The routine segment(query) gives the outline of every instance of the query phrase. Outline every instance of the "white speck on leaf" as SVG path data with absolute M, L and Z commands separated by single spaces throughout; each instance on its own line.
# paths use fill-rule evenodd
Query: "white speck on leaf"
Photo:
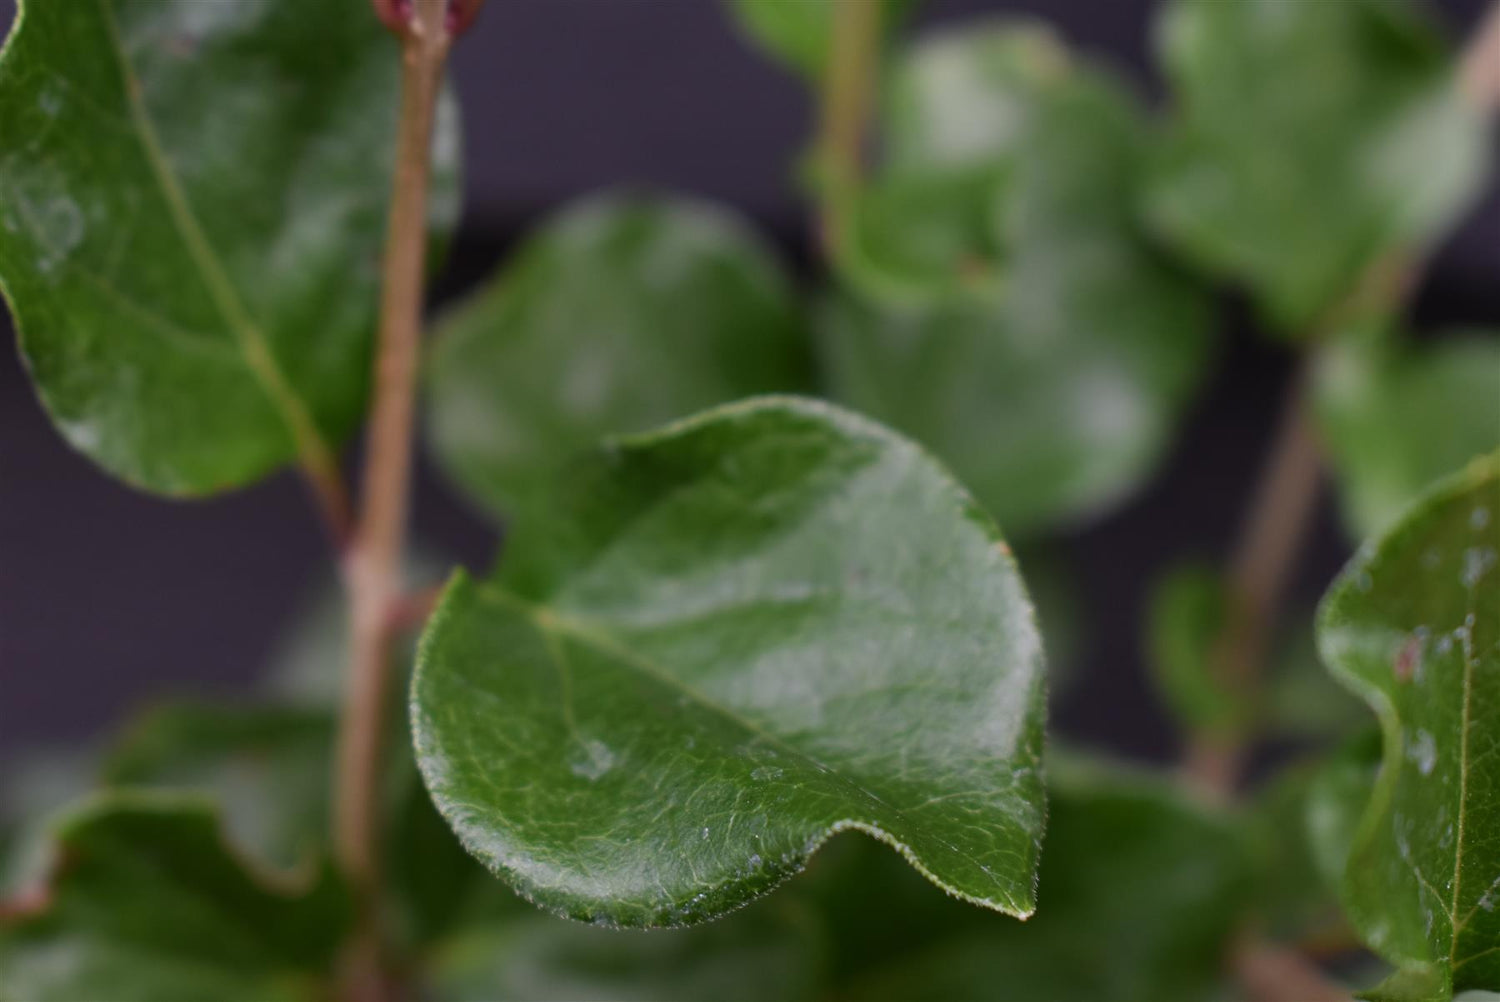
M 1436 763 L 1437 753 L 1434 736 L 1426 730 L 1418 730 L 1413 738 L 1408 738 L 1407 756 L 1417 767 L 1421 774 L 1425 776 L 1431 773 Z
M 1483 529 L 1489 524 L 1490 518 L 1490 512 L 1486 507 L 1478 506 L 1472 510 L 1469 520 L 1470 527 L 1477 531 Z
M 592 781 L 599 779 L 614 767 L 616 758 L 611 749 L 601 741 L 592 739 L 584 742 L 582 750 L 584 754 L 575 758 L 569 765 L 573 774 Z
M 1470 588 L 1474 587 L 1496 562 L 1496 551 L 1491 548 L 1469 547 L 1464 554 L 1464 567 L 1462 577 L 1464 585 Z

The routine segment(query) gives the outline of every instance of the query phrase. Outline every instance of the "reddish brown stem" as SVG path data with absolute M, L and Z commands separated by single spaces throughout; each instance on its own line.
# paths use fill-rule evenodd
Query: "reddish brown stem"
M 428 182 L 435 107 L 450 42 L 448 6 L 445 0 L 413 0 L 401 30 L 402 82 L 395 169 L 384 263 L 380 326 L 360 513 L 343 563 L 350 604 L 351 648 L 337 758 L 334 839 L 337 858 L 355 889 L 361 914 L 360 933 L 352 949 L 348 988 L 361 1001 L 384 997 L 379 959 L 378 913 L 380 840 L 378 798 L 393 619 L 401 594 L 400 572 L 405 547 L 412 454 L 414 404 L 424 286 Z

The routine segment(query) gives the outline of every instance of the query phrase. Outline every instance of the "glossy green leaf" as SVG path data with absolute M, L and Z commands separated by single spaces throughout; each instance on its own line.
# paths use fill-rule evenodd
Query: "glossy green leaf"
M 326 460 L 355 423 L 364 403 L 393 146 L 400 60 L 396 44 L 360 0 L 200 3 L 151 0 L 27 1 L 0 60 L 0 133 L 8 137 L 0 165 L 0 284 L 15 316 L 23 354 L 42 401 L 65 439 L 116 476 L 157 493 L 198 495 L 246 483 L 286 462 Z M 446 232 L 457 214 L 456 114 L 447 106 L 437 142 L 433 229 Z
M 1147 197 L 1147 212 L 1160 231 L 1202 266 L 1246 285 L 1273 323 L 1297 334 L 1353 291 L 1360 276 L 1386 253 L 1424 243 L 1455 219 L 1480 184 L 1485 140 L 1480 118 L 1457 93 L 1446 48 L 1418 8 L 1405 0 L 1346 0 L 1308 3 L 1295 0 L 1173 0 L 1157 32 L 1161 55 L 1175 95 L 1176 110 Z
M 823 303 L 816 324 L 833 397 L 907 432 L 948 461 L 1012 536 L 1100 513 L 1138 488 L 1155 466 L 1208 361 L 1210 312 L 1200 289 L 1161 261 L 1134 231 L 1132 190 L 1143 138 L 1142 117 L 1117 82 L 1069 62 L 1065 50 L 1042 29 L 1002 22 L 933 36 L 916 45 L 896 69 L 887 135 L 891 178 L 927 177 L 931 172 L 989 172 L 1001 179 L 987 217 L 1000 262 L 997 295 L 920 297 L 882 294 L 871 282 L 854 281 Z M 969 132 L 948 114 L 975 107 Z M 900 246 L 900 230 L 886 226 L 888 242 Z
M 452 477 L 490 510 L 510 515 L 554 475 L 558 462 L 606 434 L 638 431 L 747 394 L 802 388 L 807 378 L 807 347 L 790 282 L 762 242 L 737 218 L 701 202 L 652 196 L 607 195 L 584 200 L 551 221 L 468 303 L 444 321 L 431 363 L 429 424 L 439 460 Z
M 93 749 L 50 747 L 9 754 L 0 766 L 0 900 L 25 891 L 44 875 L 50 855 L 50 832 L 48 822 L 54 813 L 96 786 L 96 766 Z
M 822 968 L 822 933 L 817 916 L 800 902 L 781 895 L 716 922 L 687 929 L 642 931 L 597 929 L 542 914 L 522 904 L 523 913 L 503 923 L 472 928 L 452 938 L 432 958 L 433 1002 L 653 1002 L 661 1000 L 721 1000 L 725 1002 L 811 1002 L 817 998 Z
M 1228 598 L 1221 575 L 1207 567 L 1186 564 L 1171 571 L 1154 588 L 1148 615 L 1149 659 L 1157 689 L 1179 720 L 1191 728 L 1223 732 L 1240 726 L 1253 710 L 1216 676 L 1215 645 L 1222 632 L 1228 609 Z
M 1471 331 L 1446 336 L 1429 344 L 1402 344 L 1374 338 L 1349 337 L 1330 345 L 1320 356 L 1315 385 L 1317 412 L 1324 440 L 1338 478 L 1346 521 L 1360 537 L 1383 530 L 1434 481 L 1459 469 L 1475 457 L 1500 447 L 1500 332 Z
M 839 0 L 727 0 L 740 26 L 747 36 L 769 55 L 784 64 L 814 85 L 821 84 L 832 47 L 834 6 Z M 889 33 L 897 29 L 921 0 L 871 0 L 881 4 L 882 30 Z
M 1022 924 L 963 907 L 881 859 L 865 859 L 824 889 L 841 958 L 839 982 L 831 997 L 874 1002 L 949 1002 L 954 999 L 1023 1002 L 1209 1002 L 1226 997 L 1225 957 L 1248 895 L 1248 861 L 1233 823 L 1188 803 L 1163 782 L 1116 770 L 1048 765 L 1050 823 L 1041 865 L 1037 915 Z
M 1371 704 L 1380 720 L 1384 743 L 1380 773 L 1350 843 L 1342 898 L 1353 922 L 1374 949 L 1406 970 L 1398 993 L 1393 986 L 1378 995 L 1445 999 L 1453 991 L 1500 988 L 1500 661 L 1500 455 L 1479 460 L 1434 491 L 1356 558 L 1332 587 L 1319 613 L 1319 647 L 1330 669 Z
M 56 827 L 58 864 L 43 896 L 0 917 L 0 996 L 30 1002 L 77 1002 L 82 999 L 109 999 L 113 1002 L 186 1002 L 208 998 L 223 1002 L 307 1002 L 328 997 L 326 979 L 349 924 L 348 900 L 328 870 L 293 876 L 254 872 L 221 839 L 216 815 L 198 798 L 134 793 L 103 796 L 63 818 Z
M 1007 548 L 986 516 L 934 461 L 911 443 L 844 411 L 796 398 L 765 398 L 714 410 L 652 433 L 616 439 L 571 464 L 542 531 L 518 532 L 499 583 L 485 584 L 457 575 L 424 635 L 412 692 L 417 758 L 435 802 L 468 848 L 536 903 L 569 916 L 625 926 L 690 924 L 730 911 L 790 876 L 834 832 L 855 827 L 880 837 L 955 896 L 1013 914 L 1028 915 L 1044 806 L 1037 765 L 1042 739 L 1042 655 L 1032 609 Z

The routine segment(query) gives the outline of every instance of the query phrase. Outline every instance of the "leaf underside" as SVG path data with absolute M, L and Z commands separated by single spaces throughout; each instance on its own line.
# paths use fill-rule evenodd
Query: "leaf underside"
M 555 496 L 554 521 L 533 534 L 518 533 L 499 581 L 479 584 L 461 573 L 450 585 L 424 636 L 411 697 L 418 761 L 435 802 L 468 848 L 536 903 L 572 917 L 621 926 L 688 925 L 736 908 L 791 875 L 833 832 L 858 828 L 894 845 L 936 883 L 957 896 L 1016 915 L 1028 915 L 1044 809 L 1037 767 L 1042 737 L 1042 657 L 1032 611 L 1009 553 L 986 517 L 936 464 L 912 444 L 843 411 L 794 398 L 766 398 L 712 411 L 654 433 L 615 440 L 573 464 Z

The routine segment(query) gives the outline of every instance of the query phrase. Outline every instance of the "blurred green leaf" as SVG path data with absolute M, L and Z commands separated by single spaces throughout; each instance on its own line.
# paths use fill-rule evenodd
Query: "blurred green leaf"
M 1500 445 L 1500 331 L 1453 333 L 1431 343 L 1410 344 L 1368 336 L 1346 336 L 1322 350 L 1314 387 L 1317 413 L 1325 444 L 1338 477 L 1346 523 L 1360 537 L 1384 530 L 1432 483 Z
M 892 84 L 889 173 L 892 178 L 926 178 L 931 171 L 989 173 L 999 181 L 993 209 L 953 217 L 967 227 L 983 216 L 1004 256 L 998 297 L 886 295 L 869 282 L 854 281 L 821 304 L 817 325 L 833 397 L 910 433 L 949 462 L 1010 533 L 1017 536 L 1095 514 L 1120 501 L 1144 481 L 1162 454 L 1208 360 L 1210 311 L 1200 289 L 1166 266 L 1140 239 L 1132 223 L 1132 188 L 1143 139 L 1141 117 L 1121 87 L 1100 74 L 1071 65 L 1059 44 L 1040 28 L 1002 22 L 926 38 L 905 55 Z M 988 108 L 970 134 L 942 125 L 952 106 Z M 903 233 L 888 219 L 885 239 L 899 248 Z M 928 217 L 921 225 L 938 227 L 946 217 Z
M 329 811 L 329 772 L 333 754 L 334 718 L 331 711 L 263 706 L 220 706 L 202 701 L 155 705 L 131 723 L 104 760 L 103 781 L 114 787 L 145 786 L 199 792 L 219 806 L 227 834 L 236 844 L 277 865 L 289 867 L 317 855 L 326 842 Z
M 834 262 L 842 279 L 866 296 L 877 301 L 917 305 L 965 297 L 997 299 L 1003 292 L 1001 235 L 994 223 L 1004 192 L 1003 181 L 991 171 L 907 174 L 880 179 L 861 189 L 851 203 L 849 230 L 839 240 Z
M 1446 48 L 1420 10 L 1402 0 L 1175 0 L 1166 9 L 1157 34 L 1176 105 L 1145 205 L 1159 231 L 1203 267 L 1246 285 L 1274 326 L 1298 335 L 1352 293 L 1367 270 L 1389 252 L 1420 248 L 1456 219 L 1482 182 L 1485 141 L 1481 116 L 1458 94 Z
M 819 86 L 824 76 L 832 45 L 834 0 L 727 0 L 740 27 L 748 38 L 769 55 L 801 76 L 812 86 Z M 866 0 L 881 3 L 882 30 L 888 33 L 897 30 L 921 0 Z
M 1113 768 L 1053 764 L 1048 765 L 1049 821 L 1040 874 L 1037 914 L 1024 923 L 968 908 L 935 892 L 885 854 L 865 853 L 847 872 L 826 881 L 824 895 L 842 960 L 837 969 L 845 979 L 833 997 L 907 1002 L 994 999 L 1009 1002 L 1182 1002 L 1220 999 L 1227 990 L 1224 960 L 1248 894 L 1248 859 L 1232 823 L 1188 802 L 1165 782 Z
M 759 903 L 718 921 L 685 930 L 600 930 L 525 908 L 509 922 L 470 929 L 453 938 L 433 957 L 433 1002 L 607 1002 L 658 1002 L 662 1000 L 721 1000 L 725 1002 L 793 1002 L 817 1000 L 822 958 L 822 933 L 815 915 L 787 894 Z
M 114 1002 L 161 1002 L 210 998 L 220 1002 L 310 1002 L 327 997 L 326 978 L 349 924 L 348 900 L 328 868 L 296 877 L 251 871 L 222 841 L 215 814 L 200 798 L 132 793 L 104 795 L 67 815 L 55 828 L 58 865 L 42 899 L 0 916 L 0 968 L 7 997 L 34 1002 L 110 999 Z
M 0 168 L 0 282 L 13 312 L 28 370 L 54 423 L 66 440 L 116 476 L 150 491 L 195 496 L 244 484 L 295 458 L 328 457 L 359 419 L 365 398 L 401 64 L 395 43 L 370 14 L 366 1 L 162 4 L 151 0 L 82 0 L 73 3 L 25 2 L 0 63 L 0 133 L 10 137 Z M 450 230 L 457 214 L 457 115 L 448 101 L 439 117 L 431 224 L 436 235 Z
M 1232 731 L 1242 726 L 1254 711 L 1216 676 L 1215 649 L 1227 619 L 1228 599 L 1221 574 L 1206 566 L 1191 564 L 1174 567 L 1154 587 L 1149 607 L 1147 628 L 1150 665 L 1158 692 L 1187 730 Z
M 50 820 L 54 813 L 95 787 L 97 767 L 95 749 L 85 747 L 49 747 L 8 755 L 0 769 L 0 900 L 24 891 L 43 876 L 50 857 Z M 0 999 L 4 998 L 3 983 L 0 979 Z
M 1500 452 L 1480 460 L 1427 495 L 1389 531 L 1366 546 L 1330 589 L 1319 613 L 1319 647 L 1332 672 L 1368 701 L 1380 719 L 1383 741 L 1381 769 L 1351 843 L 1341 892 L 1351 920 L 1371 946 L 1406 972 L 1375 994 L 1379 997 L 1448 997 L 1454 990 L 1500 988 L 1500 846 L 1493 834 L 1500 831 L 1500 569 Z
M 420 766 L 436 804 L 470 850 L 541 906 L 577 918 L 627 926 L 691 924 L 722 914 L 764 893 L 798 869 L 831 833 L 853 827 L 879 835 L 955 896 L 1014 914 L 1029 914 L 1041 821 L 1042 655 L 1032 608 L 1006 546 L 972 500 L 922 450 L 877 425 L 817 402 L 771 397 L 721 408 L 648 434 L 614 439 L 575 462 L 555 491 L 550 520 L 515 534 L 500 584 L 479 584 L 460 574 L 449 587 L 424 636 L 412 693 L 413 728 Z
M 1350 851 L 1375 787 L 1380 767 L 1382 742 L 1380 733 L 1376 728 L 1368 727 L 1347 740 L 1319 766 L 1307 792 L 1306 827 L 1315 865 L 1324 883 L 1331 887 L 1341 888 L 1345 879 Z
M 1256 792 L 1246 810 L 1246 828 L 1255 865 L 1254 906 L 1262 932 L 1276 941 L 1300 941 L 1335 936 L 1347 928 L 1337 894 L 1338 879 L 1319 863 L 1319 844 L 1314 842 L 1312 817 L 1328 762 L 1312 761 L 1287 765 Z
M 758 392 L 803 388 L 809 377 L 806 340 L 790 282 L 769 251 L 742 221 L 705 203 L 676 198 L 612 195 L 585 199 L 545 225 L 478 295 L 444 321 L 431 361 L 429 425 L 440 463 L 454 479 L 491 512 L 514 515 L 572 452 L 585 448 L 605 434 L 638 431 L 696 410 Z
M 1299 610 L 1286 617 L 1293 625 L 1280 639 L 1272 656 L 1269 675 L 1266 680 L 1263 728 L 1267 736 L 1318 741 L 1346 736 L 1354 731 L 1368 727 L 1370 713 L 1362 702 L 1329 674 L 1318 655 L 1312 616 L 1308 610 Z

